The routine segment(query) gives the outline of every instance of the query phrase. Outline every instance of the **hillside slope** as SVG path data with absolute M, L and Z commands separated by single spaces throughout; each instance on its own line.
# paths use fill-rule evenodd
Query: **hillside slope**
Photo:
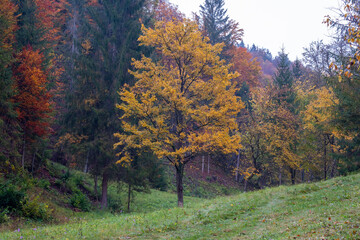
M 270 188 L 264 190 L 208 200 L 197 199 L 193 201 L 189 199 L 185 200 L 186 208 L 160 208 L 156 211 L 145 213 L 109 215 L 102 218 L 89 216 L 82 219 L 75 219 L 64 225 L 38 227 L 12 232 L 0 233 L 0 239 L 35 239 L 103 239 L 288 239 L 360 239 L 360 174 L 337 178 L 322 182 L 292 186 L 285 186 Z

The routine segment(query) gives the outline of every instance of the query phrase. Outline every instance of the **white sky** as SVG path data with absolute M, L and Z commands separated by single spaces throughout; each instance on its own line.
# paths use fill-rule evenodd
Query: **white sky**
M 225 8 L 227 8 L 229 17 L 239 22 L 240 27 L 244 29 L 244 41 L 246 45 L 255 45 L 269 49 L 275 57 L 283 45 L 285 48 L 285 52 L 289 54 L 289 58 L 294 61 L 297 57 L 301 60 L 304 47 L 308 47 L 311 42 L 324 39 L 328 43 L 330 33 L 326 25 L 322 23 L 325 15 L 334 15 L 332 8 L 339 8 L 339 0 L 225 0 Z M 178 6 L 180 11 L 191 17 L 191 12 L 199 12 L 200 6 L 206 0 L 170 0 L 170 2 Z

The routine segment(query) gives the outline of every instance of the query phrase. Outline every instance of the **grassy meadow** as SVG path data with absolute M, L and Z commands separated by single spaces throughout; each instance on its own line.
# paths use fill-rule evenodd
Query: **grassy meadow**
M 212 199 L 205 199 L 186 197 L 184 209 L 176 207 L 176 195 L 164 192 L 152 190 L 150 194 L 138 194 L 133 205 L 136 213 L 122 213 L 114 214 L 98 212 L 86 213 L 80 213 L 69 219 L 67 223 L 56 225 L 41 225 L 35 222 L 26 225 L 26 227 L 0 233 L 0 240 L 17 239 L 134 239 L 360 239 L 360 174 L 356 174 L 315 183 L 303 184 L 292 186 L 284 186 Z

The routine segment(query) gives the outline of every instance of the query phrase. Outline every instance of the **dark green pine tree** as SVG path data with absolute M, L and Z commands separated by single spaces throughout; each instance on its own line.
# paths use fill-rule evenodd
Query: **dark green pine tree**
M 13 46 L 14 42 L 14 36 L 16 24 L 16 15 L 15 13 L 16 7 L 9 1 L 2 1 L 0 4 L 2 11 L 0 11 L 0 89 L 0 172 L 6 171 L 11 169 L 11 165 L 15 165 L 18 154 L 16 145 L 19 140 L 19 130 L 16 123 L 16 119 L 17 115 L 14 109 L 14 105 L 11 100 L 14 94 L 13 87 L 12 89 L 13 83 L 11 66 L 13 62 L 13 58 L 14 50 Z
M 42 37 L 44 33 L 44 29 L 39 26 L 39 20 L 36 16 L 36 12 L 37 8 L 35 2 L 32 0 L 23 1 L 17 0 L 16 3 L 18 7 L 18 26 L 19 28 L 16 33 L 16 45 L 18 50 L 21 50 L 25 46 L 30 46 L 34 49 L 39 49 L 45 45 L 45 41 Z
M 277 70 L 273 78 L 274 84 L 277 89 L 278 102 L 279 101 L 280 102 L 287 101 L 289 110 L 294 113 L 295 111 L 294 103 L 295 101 L 295 93 L 293 87 L 294 77 L 293 73 L 291 69 L 291 63 L 284 49 L 283 48 L 279 54 L 278 59 Z
M 95 177 L 102 176 L 102 193 L 101 204 L 103 208 L 107 207 L 107 190 L 108 182 L 117 175 L 113 172 L 116 158 L 113 148 L 114 141 L 113 133 L 119 131 L 120 127 L 118 124 L 115 104 L 119 101 L 117 92 L 124 83 L 130 83 L 134 80 L 128 72 L 132 57 L 137 58 L 140 54 L 137 40 L 141 31 L 140 17 L 145 22 L 147 18 L 144 14 L 144 6 L 145 0 L 125 0 L 119 1 L 105 0 L 90 6 L 79 4 L 79 0 L 73 0 L 73 4 L 77 9 L 79 16 L 83 13 L 87 22 L 75 29 L 71 35 L 75 43 L 71 49 L 75 48 L 70 58 L 73 64 L 67 65 L 73 73 L 70 77 L 68 87 L 72 86 L 67 97 L 67 112 L 64 117 L 64 123 L 67 127 L 65 131 L 75 135 L 82 135 L 87 137 L 76 152 L 82 156 L 77 163 L 90 171 Z
M 288 109 L 290 113 L 294 115 L 296 120 L 296 115 L 297 109 L 295 101 L 296 95 L 293 86 L 294 79 L 294 75 L 291 69 L 291 62 L 288 57 L 283 47 L 280 53 L 279 51 L 277 70 L 273 77 L 276 94 L 276 99 L 274 99 L 276 103 Z M 292 184 L 295 184 L 296 169 L 289 167 L 289 171 L 291 176 L 291 180 Z M 298 142 L 295 138 L 294 143 L 291 147 L 292 152 L 296 152 Z M 300 126 L 294 121 L 295 127 L 296 129 Z
M 291 70 L 291 63 L 289 59 L 287 54 L 286 54 L 284 49 L 283 49 L 279 52 L 277 68 L 277 71 L 274 76 L 273 81 L 274 79 L 274 83 L 279 89 L 286 88 L 291 89 L 293 84 L 294 78 L 294 76 Z
M 343 77 L 342 81 L 339 81 L 337 76 L 329 78 L 328 81 L 329 85 L 334 89 L 334 92 L 339 101 L 335 108 L 335 119 L 333 123 L 337 128 L 353 137 L 352 139 L 340 139 L 341 153 L 337 157 L 341 158 L 339 170 L 342 175 L 352 171 L 356 171 L 360 169 L 360 98 L 360 78 L 358 66 L 354 66 L 351 70 L 353 75 L 351 79 Z
M 236 41 L 241 39 L 242 35 L 242 30 L 237 28 L 237 24 L 228 17 L 227 13 L 227 9 L 224 8 L 225 3 L 224 0 L 205 0 L 204 4 L 200 6 L 200 11 L 202 22 L 203 28 L 210 40 L 211 44 L 221 43 L 225 43 L 225 49 L 230 46 L 236 44 Z
M 293 64 L 292 66 L 292 70 L 294 78 L 296 79 L 300 79 L 300 78 L 302 75 L 303 74 L 302 69 L 302 65 L 300 61 L 301 60 L 296 59 Z

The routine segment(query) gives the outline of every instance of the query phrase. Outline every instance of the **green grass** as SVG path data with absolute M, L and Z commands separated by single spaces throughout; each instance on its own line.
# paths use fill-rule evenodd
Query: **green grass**
M 0 232 L 0 239 L 28 239 L 71 239 L 360 239 L 360 174 L 314 183 L 270 188 L 259 191 L 240 194 L 228 197 L 221 197 L 210 200 L 195 198 L 185 198 L 185 209 L 174 207 L 176 203 L 176 196 L 168 193 L 154 191 L 149 195 L 138 194 L 134 204 L 137 213 L 113 215 L 106 213 L 90 213 L 72 218 L 68 223 L 61 225 L 33 227 L 14 232 Z M 141 213 L 141 207 L 144 207 L 145 211 Z

